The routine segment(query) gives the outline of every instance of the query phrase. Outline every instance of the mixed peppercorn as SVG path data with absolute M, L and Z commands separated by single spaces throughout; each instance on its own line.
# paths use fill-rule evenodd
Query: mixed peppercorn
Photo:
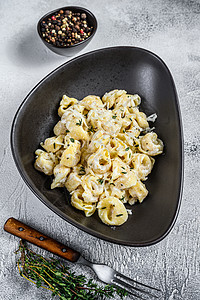
M 56 13 L 50 17 L 48 17 L 41 22 L 41 30 L 42 36 L 46 42 L 50 43 L 54 45 L 63 47 L 73 45 L 85 40 L 91 35 L 93 28 L 92 26 L 89 26 L 87 19 L 87 15 L 84 13 L 73 12 L 69 10 L 61 10 Z

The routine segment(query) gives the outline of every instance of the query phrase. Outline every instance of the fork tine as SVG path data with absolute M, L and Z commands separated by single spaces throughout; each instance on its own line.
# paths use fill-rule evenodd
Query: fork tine
M 145 294 L 149 296 L 153 296 L 154 298 L 158 298 L 160 297 L 154 294 L 152 290 L 155 290 L 160 292 L 162 291 L 156 288 L 152 288 L 151 286 L 143 284 L 127 277 L 119 273 L 116 273 L 114 278 L 113 282 L 116 282 L 127 288 L 132 289 L 139 292 L 143 294 Z M 139 287 L 138 286 L 138 285 L 144 287 L 148 288 L 151 291 L 147 291 Z M 134 285 L 132 285 L 129 283 L 123 280 L 124 279 L 134 283 Z M 121 279 L 119 278 L 121 275 Z M 138 295 L 135 296 L 139 297 Z M 141 299 L 143 299 L 142 297 Z M 129 290 L 128 291 L 129 293 Z
M 137 298 L 143 300 L 147 300 L 143 298 L 137 294 L 132 292 L 132 291 L 129 290 L 130 287 L 129 286 L 127 283 L 125 283 L 118 279 L 115 279 L 115 281 L 112 281 L 112 284 L 124 289 L 130 294 Z M 132 286 L 131 288 L 133 288 Z
M 139 295 L 130 291 L 130 288 L 133 289 L 135 288 L 130 285 L 124 282 L 117 278 L 113 280 L 112 279 L 112 283 L 117 286 L 124 289 L 130 294 L 137 298 L 143 300 L 147 300 L 143 298 Z
M 116 276 L 121 276 L 119 277 L 126 279 L 124 280 L 129 280 L 131 282 L 136 283 L 134 284 L 139 285 L 150 289 L 153 290 L 160 292 L 161 292 L 161 290 L 157 288 L 144 284 L 128 277 L 122 274 L 117 272 L 115 275 Z

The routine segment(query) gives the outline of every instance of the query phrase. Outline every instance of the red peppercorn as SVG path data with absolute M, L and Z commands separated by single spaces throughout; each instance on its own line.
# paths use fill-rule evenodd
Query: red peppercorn
M 56 20 L 56 17 L 54 16 L 51 17 L 52 20 Z
M 84 33 L 83 29 L 81 29 L 80 32 L 82 35 Z

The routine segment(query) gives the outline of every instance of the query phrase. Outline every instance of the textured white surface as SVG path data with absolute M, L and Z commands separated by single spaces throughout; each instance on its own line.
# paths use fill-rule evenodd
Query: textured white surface
M 1 113 L 0 124 L 1 131 L 0 164 L 0 182 L 1 190 L 0 211 L 1 231 L 0 250 L 0 300 L 10 300 L 21 299 L 25 300 L 52 299 L 48 291 L 35 288 L 32 284 L 27 282 L 18 275 L 16 269 L 16 258 L 14 252 L 18 244 L 18 239 L 4 232 L 3 225 L 7 218 L 12 216 L 21 220 L 68 244 L 84 253 L 86 257 L 94 261 L 108 264 L 123 273 L 146 283 L 160 286 L 163 292 L 163 300 L 200 300 L 200 277 L 199 262 L 200 252 L 199 229 L 200 225 L 199 216 L 200 208 L 199 204 L 200 160 L 200 124 L 199 120 L 200 114 L 200 2 L 196 0 L 154 0 L 110 1 L 104 0 L 66 1 L 45 0 L 15 1 L 7 0 L 0 3 L 1 16 L 0 21 L 1 35 L 0 58 L 1 73 L 0 78 L 0 109 Z M 82 53 L 107 46 L 122 45 L 132 45 L 146 48 L 156 53 L 166 62 L 174 78 L 178 92 L 183 121 L 185 144 L 185 176 L 182 203 L 178 219 L 171 233 L 160 243 L 150 247 L 140 248 L 133 248 L 116 245 L 97 239 L 77 229 L 64 221 L 52 212 L 37 199 L 24 184 L 16 168 L 10 152 L 9 138 L 11 123 L 15 113 L 21 102 L 34 85 L 52 70 L 67 60 L 48 51 L 39 39 L 36 30 L 36 24 L 39 18 L 47 12 L 58 7 L 71 4 L 83 6 L 91 10 L 96 16 L 98 20 L 98 30 L 93 40 Z

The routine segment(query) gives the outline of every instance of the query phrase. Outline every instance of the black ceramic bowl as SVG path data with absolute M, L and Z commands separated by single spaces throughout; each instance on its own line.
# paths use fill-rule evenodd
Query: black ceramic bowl
M 132 246 L 144 246 L 153 244 L 164 238 L 169 232 L 173 226 L 179 210 L 182 187 L 183 165 L 183 144 L 181 120 L 177 95 L 173 79 L 165 63 L 156 55 L 146 50 L 132 47 L 114 47 L 97 50 L 80 56 L 62 65 L 45 77 L 27 96 L 19 108 L 14 119 L 11 132 L 11 144 L 13 156 L 18 169 L 25 182 L 40 200 L 63 219 L 83 230 L 97 237 L 112 242 Z M 159 136 L 165 143 L 164 154 L 157 157 L 153 170 L 146 182 L 149 194 L 143 203 L 132 207 L 133 213 L 129 216 L 128 221 L 121 226 L 114 229 L 102 223 L 96 213 L 87 219 L 82 212 L 72 207 L 67 199 L 68 195 L 62 188 L 50 190 L 51 178 L 34 169 L 34 151 L 39 147 L 39 143 L 53 134 L 52 130 L 55 124 L 59 120 L 57 112 L 61 98 L 63 94 L 80 99 L 89 94 L 102 96 L 105 92 L 115 89 L 126 89 L 130 94 L 137 93 L 142 97 L 141 110 L 148 114 L 157 113 L 158 117 L 155 123 L 156 131 Z
M 93 13 L 86 9 L 81 7 L 75 6 L 66 6 L 68 7 L 63 7 L 52 11 L 47 13 L 40 19 L 37 25 L 37 30 L 40 37 L 44 44 L 52 51 L 60 55 L 65 56 L 71 56 L 76 54 L 86 47 L 89 42 L 91 41 L 95 34 L 97 29 L 97 21 Z M 41 26 L 41 22 L 47 18 L 50 17 L 50 18 L 58 12 L 61 10 L 69 10 L 76 13 L 85 13 L 87 17 L 87 21 L 90 27 L 91 27 L 92 25 L 93 29 L 90 36 L 86 39 L 76 44 L 75 44 L 68 46 L 57 46 L 47 42 L 43 37 L 42 35 Z

